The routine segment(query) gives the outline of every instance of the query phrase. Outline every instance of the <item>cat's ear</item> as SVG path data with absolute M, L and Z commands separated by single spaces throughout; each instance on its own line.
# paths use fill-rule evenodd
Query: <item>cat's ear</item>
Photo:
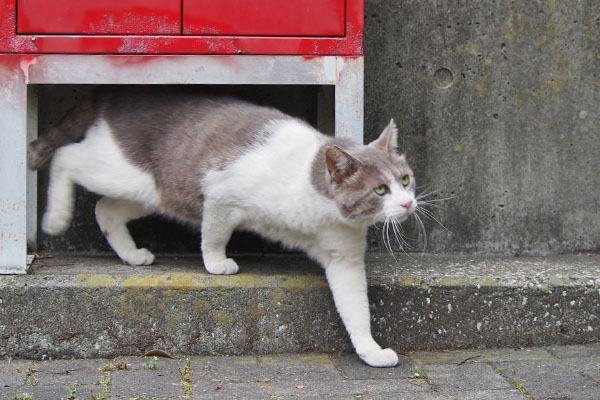
M 391 119 L 389 123 L 377 139 L 369 144 L 369 146 L 378 148 L 387 152 L 392 153 L 396 152 L 397 150 L 398 129 L 393 119 Z
M 355 158 L 351 155 L 337 146 L 331 146 L 326 149 L 325 155 L 328 171 L 331 177 L 335 182 L 339 183 L 345 179 L 355 174 L 360 166 L 360 161 Z

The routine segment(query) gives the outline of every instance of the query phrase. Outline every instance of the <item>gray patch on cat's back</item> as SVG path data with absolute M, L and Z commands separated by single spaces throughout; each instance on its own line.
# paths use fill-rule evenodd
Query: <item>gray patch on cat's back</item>
M 292 118 L 275 109 L 256 105 L 232 98 L 204 95 L 186 89 L 154 88 L 114 89 L 106 95 L 104 115 L 126 157 L 138 166 L 153 173 L 161 198 L 161 208 L 169 215 L 200 222 L 201 218 L 203 195 L 201 184 L 207 172 L 224 168 L 244 154 L 247 149 L 265 141 L 272 133 L 264 129 L 270 121 Z

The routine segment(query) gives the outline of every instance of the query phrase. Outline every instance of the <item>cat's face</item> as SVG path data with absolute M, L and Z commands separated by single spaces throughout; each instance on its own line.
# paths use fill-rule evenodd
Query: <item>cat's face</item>
M 404 156 L 398 154 L 396 149 L 397 137 L 397 128 L 392 120 L 379 138 L 367 146 L 357 146 L 345 149 L 335 146 L 326 149 L 326 161 L 330 177 L 331 192 L 340 211 L 347 219 L 358 221 L 365 221 L 371 223 L 384 222 L 388 220 L 398 223 L 405 221 L 417 208 L 417 202 L 415 198 L 415 182 L 414 175 Z

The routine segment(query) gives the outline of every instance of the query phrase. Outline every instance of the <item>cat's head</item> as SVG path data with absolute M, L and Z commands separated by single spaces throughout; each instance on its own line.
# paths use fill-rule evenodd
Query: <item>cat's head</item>
M 373 223 L 384 222 L 389 219 L 398 223 L 403 222 L 417 209 L 417 202 L 415 198 L 415 180 L 413 172 L 406 160 L 404 155 L 400 155 L 397 150 L 397 127 L 392 119 L 376 140 L 367 145 L 336 145 L 328 146 L 325 150 L 325 158 L 328 174 L 329 191 L 342 215 L 349 220 L 362 221 Z

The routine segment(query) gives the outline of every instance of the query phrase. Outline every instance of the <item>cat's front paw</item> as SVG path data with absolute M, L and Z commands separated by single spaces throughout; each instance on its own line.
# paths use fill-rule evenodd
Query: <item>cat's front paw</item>
M 155 257 L 151 252 L 144 248 L 140 248 L 142 249 L 137 249 L 130 251 L 125 254 L 121 256 L 122 260 L 126 263 L 133 266 L 147 265 L 151 265 L 154 261 Z
M 237 264 L 233 259 L 228 258 L 223 260 L 206 265 L 206 269 L 209 273 L 213 274 L 226 275 L 236 274 L 238 272 L 239 268 Z
M 359 357 L 367 364 L 372 367 L 395 367 L 398 363 L 399 359 L 397 353 L 393 350 L 388 348 L 386 349 L 381 349 L 373 350 L 366 354 L 359 354 Z

